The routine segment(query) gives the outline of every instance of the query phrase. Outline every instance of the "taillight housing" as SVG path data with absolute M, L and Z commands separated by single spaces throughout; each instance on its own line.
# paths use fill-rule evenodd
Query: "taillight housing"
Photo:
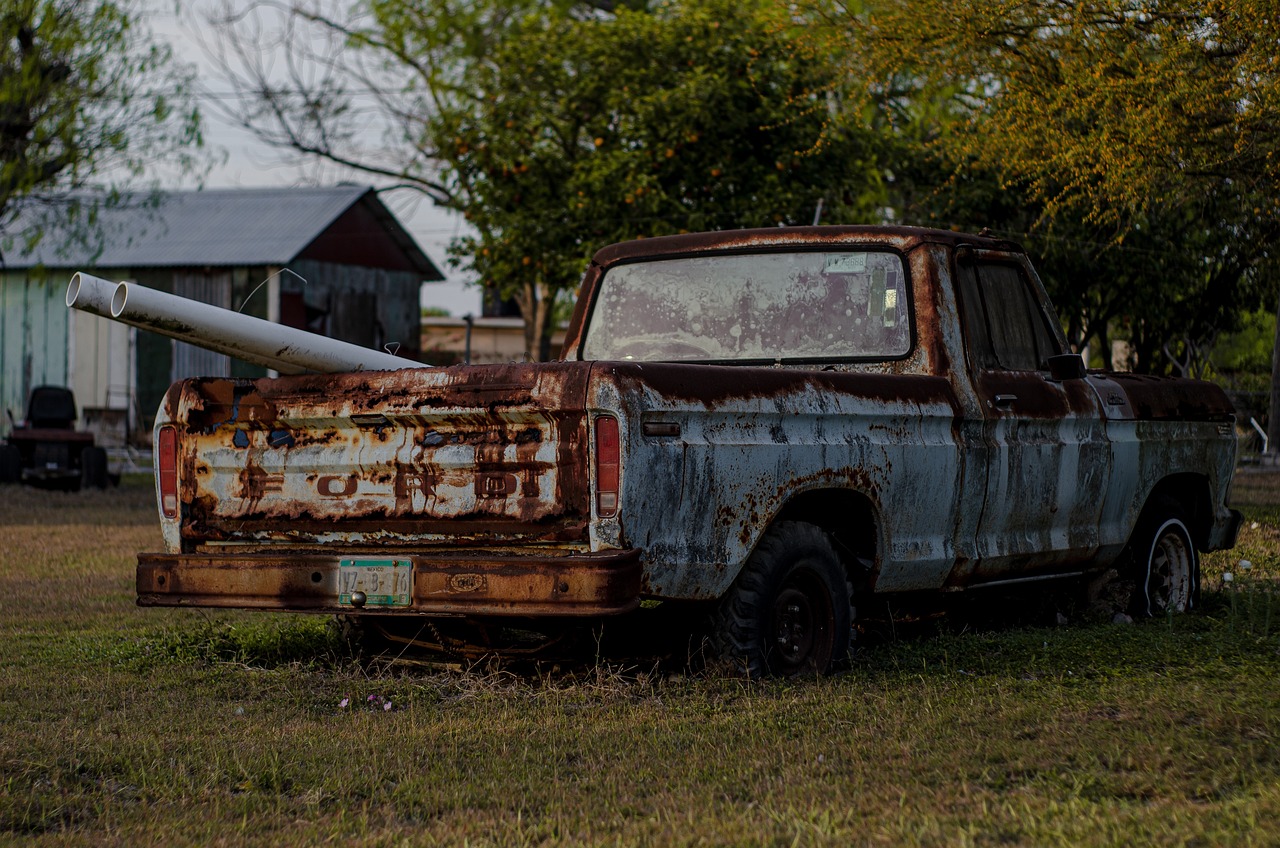
M 599 518 L 610 518 L 617 515 L 619 504 L 619 483 L 621 458 L 618 420 L 612 416 L 600 415 L 594 421 L 596 454 L 595 462 L 596 513 Z
M 177 450 L 177 433 L 175 427 L 165 426 L 159 429 L 157 436 L 156 458 L 158 474 L 160 505 L 162 515 L 166 518 L 173 519 L 178 517 Z

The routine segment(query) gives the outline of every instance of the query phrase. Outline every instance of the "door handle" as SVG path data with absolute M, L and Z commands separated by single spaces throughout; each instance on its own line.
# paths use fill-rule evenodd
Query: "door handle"
M 1007 410 L 1018 400 L 1018 395 L 1008 394 L 997 394 L 994 398 L 994 405 L 996 409 Z
M 642 432 L 647 436 L 672 437 L 677 437 L 681 435 L 681 428 L 678 423 L 672 422 L 650 421 L 642 424 Z

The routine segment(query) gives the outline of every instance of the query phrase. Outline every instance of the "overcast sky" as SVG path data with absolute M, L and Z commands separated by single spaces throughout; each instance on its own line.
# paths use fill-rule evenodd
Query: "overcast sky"
M 146 25 L 159 37 L 173 44 L 175 57 L 197 66 L 203 91 L 200 102 L 207 148 L 226 159 L 205 178 L 205 186 L 212 188 L 332 184 L 342 181 L 378 185 L 370 175 L 318 163 L 298 166 L 245 131 L 220 118 L 216 109 L 209 108 L 209 98 L 229 96 L 230 86 L 220 81 L 193 33 L 201 28 L 202 13 L 215 5 L 208 0 L 142 0 L 147 11 Z M 429 201 L 413 192 L 401 191 L 379 195 L 431 259 L 450 278 L 445 282 L 423 286 L 422 305 L 443 307 L 456 316 L 480 312 L 480 291 L 468 283 L 469 275 L 452 270 L 446 261 L 448 243 L 458 233 L 463 221 L 458 214 L 434 207 Z M 192 181 L 162 176 L 166 188 L 192 187 Z

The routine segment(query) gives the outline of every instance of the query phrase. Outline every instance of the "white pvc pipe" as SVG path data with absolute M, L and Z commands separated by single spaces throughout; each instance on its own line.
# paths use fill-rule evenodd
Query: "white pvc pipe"
M 424 366 L 410 360 L 238 313 L 127 282 L 115 284 L 83 273 L 75 273 L 68 288 L 66 305 L 119 321 L 286 374 L 299 374 L 308 372 L 337 373 L 366 370 L 397 370 Z
M 113 318 L 121 323 L 182 340 L 187 339 L 170 333 L 163 327 L 158 327 L 123 316 L 112 316 L 111 302 L 119 284 L 78 271 L 70 280 L 65 301 L 69 307 L 107 318 Z M 293 363 L 257 356 L 219 350 L 219 351 L 282 373 L 297 374 L 308 370 Z
M 204 348 L 260 364 L 283 373 L 302 373 L 309 370 L 324 373 L 338 373 L 369 370 L 397 370 L 422 366 L 418 363 L 383 352 L 366 348 L 162 292 L 133 283 L 121 282 L 116 287 L 111 303 L 111 316 Z
M 117 283 L 79 272 L 71 277 L 66 294 L 66 306 L 111 319 L 110 305 Z

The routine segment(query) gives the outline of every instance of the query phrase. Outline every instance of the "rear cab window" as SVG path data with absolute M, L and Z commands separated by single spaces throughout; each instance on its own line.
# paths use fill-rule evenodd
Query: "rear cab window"
M 716 255 L 639 262 L 614 266 L 604 275 L 588 326 L 582 356 L 586 360 L 747 362 L 754 361 L 889 360 L 907 357 L 912 347 L 911 297 L 902 256 L 894 252 L 854 250 Z

